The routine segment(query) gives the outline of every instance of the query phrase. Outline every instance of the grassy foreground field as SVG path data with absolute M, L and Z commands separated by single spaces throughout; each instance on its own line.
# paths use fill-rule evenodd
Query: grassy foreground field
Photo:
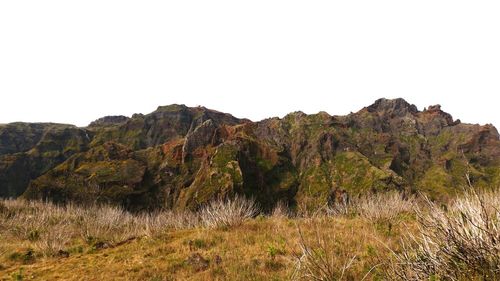
M 344 219 L 324 220 L 317 222 L 295 222 L 291 220 L 278 220 L 262 219 L 248 222 L 231 230 L 209 230 L 199 229 L 171 231 L 154 238 L 140 238 L 112 248 L 96 250 L 82 243 L 76 242 L 68 258 L 35 258 L 26 260 L 26 254 L 31 246 L 27 243 L 14 245 L 3 241 L 2 246 L 3 255 L 2 260 L 4 279 L 9 280 L 16 276 L 22 276 L 26 280 L 34 279 L 43 280 L 226 280 L 286 280 L 290 278 L 294 270 L 297 257 L 301 255 L 295 223 L 301 223 L 307 239 L 315 239 L 314 229 L 320 229 L 320 235 L 330 236 L 333 241 L 328 241 L 338 259 L 339 276 L 345 261 L 354 258 L 352 267 L 345 274 L 346 280 L 359 280 L 375 265 L 380 263 L 382 258 L 389 253 L 378 240 L 394 244 L 399 228 L 390 233 L 385 229 L 377 230 L 375 226 L 360 219 Z M 196 253 L 208 261 L 208 267 L 201 261 L 188 261 Z M 374 269 L 371 277 L 380 276 L 379 269 Z
M 325 208 L 314 213 L 302 213 L 290 215 L 284 206 L 278 206 L 272 214 L 260 215 L 251 201 L 239 198 L 233 201 L 215 202 L 198 213 L 186 213 L 162 212 L 154 214 L 133 215 L 117 208 L 107 206 L 82 208 L 74 206 L 56 206 L 46 203 L 9 200 L 0 202 L 0 280 L 319 280 L 497 280 L 499 264 L 499 221 L 498 210 L 494 206 L 500 202 L 499 193 L 480 195 L 472 193 L 448 205 L 447 211 L 431 203 L 418 204 L 413 200 L 403 200 L 394 193 L 358 201 L 342 208 Z

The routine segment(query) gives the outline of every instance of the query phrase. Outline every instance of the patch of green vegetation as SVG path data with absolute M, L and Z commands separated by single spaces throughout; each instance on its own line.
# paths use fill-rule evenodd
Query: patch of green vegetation
M 28 240 L 34 242 L 32 241 L 36 241 L 39 240 L 40 236 L 40 232 L 37 230 L 33 230 L 28 233 Z
M 289 195 L 294 195 L 289 193 L 294 193 L 296 188 L 298 185 L 298 176 L 296 168 L 286 159 L 281 158 L 278 163 L 270 170 L 264 174 L 265 182 L 273 192 L 283 195 L 282 193 L 285 193 Z
M 413 161 L 420 153 L 421 152 L 422 144 L 426 142 L 426 140 L 424 136 L 420 135 L 400 135 L 399 138 L 400 141 L 408 146 L 409 155 L 410 157 L 410 161 Z
M 479 179 L 477 183 L 478 184 L 483 187 L 487 187 L 490 186 L 490 188 L 500 188 L 500 165 L 496 166 L 487 167 L 484 169 L 485 177 L 487 179 Z
M 206 250 L 216 246 L 219 241 L 216 239 L 210 239 L 197 238 L 193 239 L 188 239 L 183 242 L 183 244 L 189 247 L 190 251 L 197 250 Z
M 331 177 L 334 170 L 333 166 L 330 165 L 333 163 L 324 163 L 317 167 L 311 167 L 304 172 L 302 176 L 301 185 L 302 189 L 308 196 L 319 197 L 325 197 L 322 199 L 326 199 L 326 197 L 332 188 L 334 184 Z
M 144 173 L 144 168 L 142 164 L 137 161 L 130 159 L 122 161 L 102 161 L 86 163 L 82 164 L 75 172 L 85 177 L 89 180 L 93 180 L 99 183 L 116 182 L 140 182 Z
M 434 165 L 428 169 L 421 180 L 418 183 L 418 189 L 423 191 L 432 199 L 443 199 L 447 197 L 455 191 L 450 189 L 452 188 L 452 178 L 444 169 L 441 165 Z
M 335 170 L 334 179 L 338 186 L 352 194 L 360 194 L 369 191 L 378 191 L 388 189 L 387 180 L 393 176 L 390 173 L 382 170 L 372 165 L 366 157 L 357 152 L 344 152 L 336 155 L 335 160 Z
M 287 253 L 283 244 L 275 245 L 277 244 L 269 244 L 267 248 L 267 253 L 269 257 L 273 260 L 279 255 L 283 255 Z
M 68 253 L 73 254 L 80 254 L 84 253 L 84 247 L 80 245 L 79 246 L 75 246 L 68 249 Z
M 24 275 L 23 271 L 24 272 L 23 268 L 21 268 L 16 272 L 12 273 L 11 277 L 13 281 L 20 281 L 24 280 Z
M 12 253 L 8 255 L 8 259 L 12 261 L 20 262 L 24 264 L 29 264 L 33 262 L 34 262 L 35 258 L 34 252 L 32 249 L 28 249 L 28 250 L 21 252 L 17 251 Z
M 213 162 L 215 166 L 219 167 L 223 167 L 227 165 L 230 161 L 233 161 L 237 159 L 238 150 L 235 146 L 227 144 L 224 144 L 216 148 L 218 149 L 212 159 Z

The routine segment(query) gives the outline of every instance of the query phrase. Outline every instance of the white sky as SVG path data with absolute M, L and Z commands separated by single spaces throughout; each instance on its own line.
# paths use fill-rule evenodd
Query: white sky
M 192 106 L 201 105 L 255 120 L 273 116 L 282 116 L 297 109 L 311 114 L 323 110 L 333 114 L 346 114 L 368 105 L 380 97 L 402 97 L 421 108 L 433 104 L 441 104 L 444 110 L 465 122 L 500 125 L 500 1 L 421 0 L 315 1 L 234 0 L 126 1 L 89 0 L 81 1 L 1 0 L 0 5 L 0 124 L 15 121 L 51 121 L 85 125 L 97 118 L 107 115 L 149 113 L 159 105 L 182 103 Z

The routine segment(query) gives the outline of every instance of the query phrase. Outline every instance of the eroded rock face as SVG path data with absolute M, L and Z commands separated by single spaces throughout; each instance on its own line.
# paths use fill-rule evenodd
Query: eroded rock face
M 299 204 L 312 207 L 325 204 L 331 199 L 332 192 L 342 190 L 349 198 L 364 193 L 394 189 L 409 192 L 419 190 L 435 198 L 446 197 L 465 184 L 465 173 L 479 186 L 495 186 L 500 184 L 500 143 L 498 131 L 491 125 L 484 126 L 465 124 L 456 121 L 438 105 L 422 111 L 402 99 L 379 99 L 372 105 L 346 116 L 331 116 L 325 112 L 309 115 L 297 111 L 282 118 L 272 118 L 255 123 L 201 107 L 191 108 L 181 105 L 162 106 L 150 114 L 136 114 L 131 117 L 105 117 L 94 122 L 87 128 L 50 124 L 9 124 L 0 126 L 0 197 L 16 196 L 24 192 L 23 197 L 48 199 L 57 201 L 104 202 L 119 204 L 133 210 L 161 208 L 182 209 L 194 209 L 214 198 L 222 198 L 237 193 L 254 197 L 264 209 L 271 208 L 277 201 L 284 201 L 293 207 Z
M 216 140 L 215 139 L 215 134 L 217 128 L 212 120 L 208 119 L 200 125 L 188 133 L 185 138 L 184 144 L 182 150 L 182 160 L 185 164 L 189 157 L 190 157 L 197 152 L 195 151 L 199 148 L 214 144 Z
M 430 135 L 435 136 L 439 134 L 443 128 L 456 125 L 460 123 L 460 120 L 454 121 L 451 115 L 441 110 L 441 105 L 435 105 L 433 106 L 429 106 L 427 110 L 425 110 L 417 115 L 418 129 L 421 134 L 426 135 Z
M 54 124 L 40 123 L 12 123 L 10 124 L 0 125 L 0 155 L 11 154 L 27 151 L 35 146 L 39 142 L 47 128 L 48 128 Z
M 16 153 L 0 155 L 0 197 L 16 197 L 22 194 L 26 189 L 30 181 L 40 176 L 64 161 L 74 154 L 88 150 L 91 139 L 91 133 L 83 129 L 68 125 L 52 124 L 35 124 L 34 126 L 18 123 L 14 125 L 24 131 L 16 131 L 17 135 L 14 139 L 17 146 Z M 7 143 L 3 151 L 14 148 L 10 142 L 11 138 L 7 138 L 7 141 L 2 142 L 2 146 Z M 30 128 L 26 134 L 26 139 L 22 139 L 26 128 Z
M 54 200 L 58 202 L 76 201 L 77 202 L 90 202 L 97 201 L 122 204 L 128 207 L 131 203 L 132 198 L 129 197 L 142 188 L 146 169 L 146 165 L 142 162 L 135 159 L 133 151 L 123 145 L 112 142 L 108 142 L 100 146 L 97 146 L 85 152 L 74 155 L 62 164 L 57 166 L 45 174 L 32 181 L 24 195 L 29 198 L 38 198 L 46 200 Z

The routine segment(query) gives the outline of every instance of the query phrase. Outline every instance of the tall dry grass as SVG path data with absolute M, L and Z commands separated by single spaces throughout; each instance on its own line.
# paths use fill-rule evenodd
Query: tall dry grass
M 394 279 L 415 280 L 500 280 L 500 191 L 479 192 L 472 189 L 450 204 L 448 208 L 444 208 L 430 201 L 427 202 L 427 208 L 416 210 L 419 223 L 419 235 L 408 234 L 402 245 L 403 251 L 394 254 L 394 259 L 391 265 L 391 274 Z
M 404 199 L 402 194 L 396 191 L 390 191 L 392 192 L 378 193 L 362 197 L 354 201 L 355 208 L 360 215 L 365 218 L 372 221 L 387 220 L 393 220 L 403 213 L 413 213 L 417 205 L 415 196 L 410 196 Z
M 143 228 L 148 226 L 149 221 L 139 220 L 133 215 L 119 207 L 113 206 L 100 206 L 83 209 L 76 209 L 77 216 L 76 225 L 80 230 L 80 234 L 84 241 L 91 243 L 96 242 L 115 244 L 130 239 L 135 238 L 140 235 Z
M 273 219 L 277 219 L 279 220 L 288 218 L 292 216 L 292 212 L 291 211 L 286 203 L 282 201 L 278 201 L 272 210 L 271 214 L 270 215 Z
M 316 229 L 315 232 L 314 238 L 306 238 L 303 234 L 300 228 L 298 229 L 299 237 L 300 256 L 298 257 L 295 265 L 295 269 L 291 277 L 292 280 L 332 281 L 344 280 L 347 276 L 346 274 L 355 262 L 357 256 L 353 253 L 342 253 L 341 257 L 335 245 L 336 242 L 335 233 L 325 234 Z
M 340 252 L 336 232 L 326 233 L 318 229 L 313 229 L 314 235 L 304 236 L 299 226 L 298 230 L 300 255 L 297 260 L 292 279 L 297 280 L 313 280 L 318 281 L 341 280 L 352 280 L 351 272 L 359 260 L 358 255 L 360 251 L 351 245 L 350 247 L 344 247 Z M 348 219 L 356 217 L 361 217 L 369 223 L 378 223 L 384 221 L 395 222 L 403 213 L 412 213 L 416 210 L 417 201 L 415 197 L 404 198 L 398 191 L 373 194 L 357 198 L 352 198 L 349 202 L 334 204 L 330 206 L 325 206 L 315 211 L 301 214 L 300 218 L 311 227 L 322 221 L 340 219 Z M 382 264 L 378 263 L 369 266 L 360 280 L 364 280 L 370 278 L 373 270 Z
M 200 212 L 200 217 L 202 225 L 208 228 L 225 228 L 242 224 L 246 220 L 256 216 L 259 212 L 259 208 L 253 199 L 249 199 L 239 196 L 235 196 L 234 198 L 222 199 L 212 201 L 202 208 Z
M 201 227 L 210 228 L 222 228 L 240 225 L 243 221 L 256 215 L 259 211 L 257 206 L 253 200 L 237 196 L 230 199 L 213 201 L 206 205 L 198 213 L 187 211 L 159 211 L 151 213 L 133 214 L 117 206 L 99 205 L 82 207 L 70 204 L 63 206 L 53 204 L 49 202 L 14 200 L 0 200 L 0 236 L 29 242 L 34 249 L 46 256 L 53 256 L 65 250 L 71 242 L 79 239 L 89 244 L 98 247 L 110 247 L 135 238 L 144 237 L 156 237 L 168 230 L 177 229 L 185 229 Z
M 410 196 L 404 199 L 402 194 L 396 191 L 391 191 L 387 192 L 383 192 L 362 196 L 358 198 L 353 198 L 347 203 L 341 203 L 343 202 L 336 203 L 330 206 L 325 206 L 323 213 L 319 212 L 319 214 L 325 214 L 331 216 L 351 216 L 358 215 L 371 221 L 389 220 L 393 220 L 403 213 L 413 213 L 417 205 L 417 201 L 416 197 Z

